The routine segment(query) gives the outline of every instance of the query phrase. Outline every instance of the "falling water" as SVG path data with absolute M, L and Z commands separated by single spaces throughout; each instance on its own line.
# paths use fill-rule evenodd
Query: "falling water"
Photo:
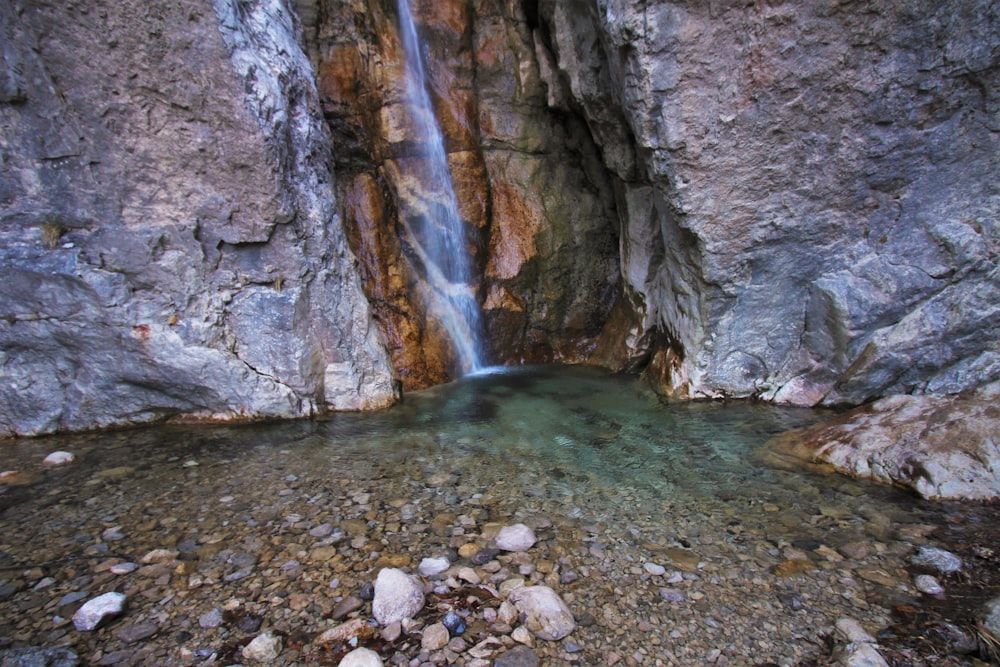
M 406 82 L 410 115 L 417 142 L 424 146 L 426 151 L 419 178 L 424 193 L 429 193 L 419 214 L 401 216 L 414 252 L 425 273 L 428 308 L 446 329 L 455 347 L 462 373 L 478 371 L 482 367 L 480 337 L 481 330 L 480 313 L 472 285 L 470 261 L 464 225 L 459 215 L 457 201 L 447 162 L 442 133 L 432 108 L 419 40 L 407 0 L 398 0 L 401 36 L 406 58 Z

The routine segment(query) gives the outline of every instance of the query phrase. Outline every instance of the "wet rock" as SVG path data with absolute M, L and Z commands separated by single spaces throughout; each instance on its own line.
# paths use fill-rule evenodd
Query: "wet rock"
M 484 565 L 497 557 L 500 553 L 500 549 L 492 548 L 484 548 L 474 553 L 470 558 L 471 562 L 475 565 Z
M 513 525 L 504 527 L 500 530 L 495 539 L 495 543 L 498 548 L 504 551 L 515 552 L 521 552 L 529 550 L 534 545 L 537 540 L 533 530 L 529 527 L 523 524 L 515 524 Z
M 914 584 L 917 589 L 922 592 L 929 595 L 941 595 L 944 593 L 944 589 L 935 577 L 928 575 L 917 575 L 914 579 Z
M 339 663 L 339 667 L 383 667 L 384 664 L 380 656 L 375 652 L 366 648 L 357 648 L 347 654 Z
M 67 649 L 57 648 L 26 647 L 22 648 L 4 649 L 0 650 L 0 667 L 77 667 L 80 663 L 79 657 L 73 652 Z
M 92 599 L 82 605 L 73 616 L 73 623 L 75 628 L 80 631 L 91 631 L 96 629 L 105 622 L 121 614 L 124 610 L 126 602 L 126 595 L 116 592 L 109 592 Z
M 358 597 L 352 596 L 348 596 L 335 605 L 331 613 L 332 620 L 340 620 L 344 618 L 350 613 L 359 609 L 363 606 L 364 602 Z
M 266 664 L 271 664 L 277 659 L 283 647 L 281 638 L 269 632 L 264 632 L 256 637 L 247 645 L 242 650 L 242 657 L 247 661 Z
M 540 663 L 540 659 L 537 653 L 529 647 L 521 645 L 513 648 L 503 653 L 496 658 L 494 662 L 494 667 L 538 667 Z
M 985 603 L 981 611 L 980 616 L 981 622 L 984 628 L 992 634 L 993 638 L 1000 640 L 1000 597 L 995 597 Z
M 56 451 L 47 455 L 43 461 L 44 464 L 54 466 L 64 465 L 75 461 L 75 456 L 73 453 L 64 451 Z
M 847 641 L 847 644 L 838 650 L 838 662 L 844 667 L 889 667 L 887 663 L 878 651 L 875 638 L 869 633 L 855 619 L 843 618 L 837 621 L 836 628 L 840 637 Z
M 927 499 L 987 500 L 1000 497 L 1000 477 L 994 472 L 1000 468 L 1000 449 L 992 438 L 1000 429 L 1000 415 L 995 411 L 995 398 L 973 395 L 957 397 L 893 396 L 853 410 L 811 427 L 782 434 L 770 440 L 765 449 L 781 456 L 791 456 L 810 463 L 827 464 L 850 475 L 910 488 Z
M 442 623 L 451 636 L 457 636 L 463 634 L 466 629 L 466 625 L 465 621 L 460 615 L 453 611 L 449 611 L 442 619 Z
M 529 586 L 515 589 L 508 598 L 525 617 L 524 625 L 537 637 L 551 641 L 560 640 L 572 633 L 576 626 L 572 613 L 557 593 L 547 586 Z
M 353 640 L 365 640 L 372 639 L 378 635 L 377 630 L 364 619 L 353 619 L 329 629 L 320 634 L 315 641 L 318 645 L 330 648 L 339 643 L 347 643 Z
M 158 632 L 159 628 L 157 624 L 153 622 L 144 622 L 123 627 L 115 632 L 115 637 L 127 644 L 135 643 L 149 638 L 153 636 Z
M 374 616 L 382 626 L 414 616 L 424 607 L 424 592 L 417 582 L 411 577 L 401 570 L 392 568 L 381 569 L 376 579 L 372 606 Z
M 946 574 L 957 572 L 963 568 L 963 564 L 961 558 L 954 554 L 946 550 L 934 547 L 924 546 L 920 546 L 910 561 L 916 566 L 928 568 L 941 573 Z

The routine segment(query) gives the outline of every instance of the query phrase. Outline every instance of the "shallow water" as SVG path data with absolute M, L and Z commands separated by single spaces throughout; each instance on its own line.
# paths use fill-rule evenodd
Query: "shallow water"
M 546 664 L 602 664 L 609 652 L 620 654 L 623 664 L 794 664 L 823 650 L 819 635 L 841 616 L 855 616 L 874 629 L 888 624 L 891 605 L 917 599 L 906 571 L 908 553 L 935 527 L 942 531 L 983 519 L 976 508 L 927 504 L 895 490 L 828 475 L 778 470 L 755 463 L 754 452 L 774 433 L 813 423 L 824 413 L 749 403 L 665 403 L 637 380 L 583 367 L 499 369 L 406 397 L 402 404 L 378 414 L 340 414 L 318 421 L 219 427 L 163 427 L 2 443 L 5 469 L 21 470 L 23 484 L 0 487 L 0 637 L 15 645 L 69 645 L 93 662 L 109 664 L 194 664 L 240 638 L 235 627 L 202 628 L 198 616 L 227 604 L 289 635 L 307 637 L 281 656 L 289 665 L 327 660 L 308 645 L 308 635 L 330 627 L 330 607 L 374 578 L 381 559 L 394 554 L 419 559 L 471 542 L 487 545 L 492 524 L 530 523 L 541 537 L 528 564 L 504 557 L 494 583 L 509 575 L 552 584 L 584 621 L 567 646 L 557 642 L 536 647 Z M 115 625 L 95 633 L 76 633 L 64 618 L 72 609 L 58 602 L 68 592 L 98 593 L 114 589 L 130 595 L 129 616 L 116 624 L 155 623 L 159 632 L 135 645 L 116 637 Z M 106 572 L 111 562 L 136 561 L 153 548 L 175 548 L 181 563 L 116 577 Z M 775 577 L 777 564 L 803 557 L 816 567 L 795 577 Z M 56 449 L 72 451 L 77 462 L 45 470 L 40 460 Z M 643 563 L 663 564 L 667 576 L 650 576 Z M 892 582 L 875 585 L 866 576 L 877 568 Z M 417 646 L 384 648 L 417 659 Z M 853 547 L 861 555 L 846 559 L 834 551 Z M 320 524 L 331 524 L 332 534 L 310 533 Z

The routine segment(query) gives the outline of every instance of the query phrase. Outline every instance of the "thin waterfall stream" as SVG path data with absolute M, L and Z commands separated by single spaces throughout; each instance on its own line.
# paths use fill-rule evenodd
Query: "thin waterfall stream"
M 455 348 L 458 364 L 463 374 L 477 371 L 483 366 L 482 355 L 480 309 L 475 295 L 470 254 L 465 226 L 461 217 L 447 159 L 442 131 L 436 118 L 430 96 L 420 41 L 407 0 L 399 0 L 400 35 L 406 57 L 406 88 L 415 142 L 423 148 L 421 169 L 416 175 L 427 198 L 421 200 L 421 211 L 402 211 L 401 218 L 418 265 L 422 268 L 426 282 L 424 293 L 429 311 L 446 330 Z

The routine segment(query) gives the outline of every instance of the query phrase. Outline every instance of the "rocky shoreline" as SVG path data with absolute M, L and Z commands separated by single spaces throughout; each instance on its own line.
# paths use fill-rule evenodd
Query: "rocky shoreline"
M 639 491 L 593 482 L 582 495 L 558 495 L 510 461 L 449 462 L 418 453 L 402 461 L 342 460 L 332 463 L 351 475 L 332 477 L 301 451 L 268 452 L 261 446 L 233 456 L 155 457 L 74 474 L 75 463 L 44 469 L 40 448 L 24 446 L 26 475 L 35 474 L 31 502 L 5 500 L 0 590 L 0 664 L 76 664 L 72 662 L 14 662 L 29 647 L 64 650 L 90 665 L 444 665 L 519 667 L 526 665 L 861 665 L 850 656 L 878 650 L 896 665 L 975 665 L 988 658 L 977 642 L 971 606 L 962 599 L 973 591 L 996 591 L 996 509 L 978 506 L 928 506 L 912 512 L 847 479 L 800 480 L 786 491 L 757 496 L 652 503 Z M 125 596 L 123 611 L 82 630 L 76 618 L 87 601 L 111 591 Z M 948 572 L 914 557 L 940 545 L 960 553 L 962 568 Z M 925 614 L 920 641 L 911 646 L 899 635 L 901 609 Z M 879 647 L 843 629 L 878 635 Z M 402 587 L 401 602 L 391 600 L 386 588 Z M 942 590 L 930 589 L 919 576 L 932 576 Z

